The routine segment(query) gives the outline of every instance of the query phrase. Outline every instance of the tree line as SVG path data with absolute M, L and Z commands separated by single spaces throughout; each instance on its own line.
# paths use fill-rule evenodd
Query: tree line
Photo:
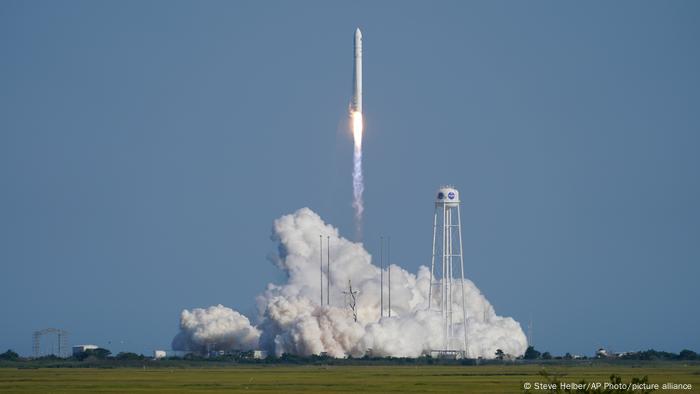
M 628 352 L 624 353 L 604 356 L 599 355 L 594 358 L 602 358 L 628 360 L 700 360 L 700 355 L 692 350 L 684 349 L 678 353 L 659 351 L 652 349 L 644 351 Z M 541 352 L 537 350 L 532 346 L 528 346 L 526 352 L 518 359 L 531 360 L 569 360 L 577 358 L 587 359 L 590 357 L 582 356 L 574 356 L 568 352 L 562 356 L 553 356 L 549 351 Z M 495 353 L 496 358 L 502 360 L 508 357 L 500 348 Z
M 303 356 L 287 354 L 277 357 L 272 355 L 263 360 L 253 359 L 252 352 L 233 352 L 228 354 L 210 357 L 199 356 L 194 354 L 189 354 L 182 357 L 168 357 L 167 360 L 174 361 L 178 360 L 220 362 L 290 364 L 339 363 L 360 363 L 365 361 L 395 364 L 431 364 L 451 360 L 441 360 L 426 356 L 415 358 L 387 357 L 366 356 L 359 358 L 336 359 L 326 355 L 319 355 Z M 130 361 L 150 360 L 152 358 L 132 352 L 121 352 L 113 356 L 110 350 L 102 348 L 90 349 L 67 358 L 62 358 L 52 355 L 42 357 L 36 360 L 96 361 L 105 360 Z M 649 349 L 645 351 L 630 352 L 606 357 L 594 357 L 624 360 L 637 360 L 700 361 L 700 355 L 693 351 L 685 349 L 677 353 Z M 540 352 L 530 345 L 523 356 L 515 358 L 509 356 L 499 349 L 495 353 L 496 360 L 516 359 L 529 360 L 571 360 L 576 358 L 589 359 L 589 357 L 581 356 L 574 356 L 568 353 L 562 356 L 554 356 L 549 352 Z M 10 349 L 0 355 L 0 361 L 31 361 L 32 359 L 23 358 L 16 352 Z M 468 364 L 474 360 L 454 360 L 455 363 Z

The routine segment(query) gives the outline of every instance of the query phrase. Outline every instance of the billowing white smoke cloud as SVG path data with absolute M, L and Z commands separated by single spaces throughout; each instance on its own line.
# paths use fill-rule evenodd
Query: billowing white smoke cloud
M 362 356 L 370 350 L 375 355 L 405 357 L 416 357 L 432 350 L 445 348 L 442 320 L 439 312 L 427 311 L 430 274 L 428 267 L 421 266 L 416 275 L 392 264 L 391 317 L 380 318 L 380 297 L 379 268 L 371 264 L 371 257 L 361 245 L 339 237 L 337 229 L 324 223 L 319 216 L 306 207 L 276 220 L 273 229 L 273 240 L 279 243 L 279 252 L 273 262 L 287 273 L 288 279 L 284 284 L 269 284 L 265 292 L 257 297 L 258 327 L 253 327 L 245 316 L 221 306 L 182 312 L 180 332 L 172 342 L 175 350 L 202 350 L 213 343 L 221 350 L 262 348 L 276 355 L 287 353 L 306 355 L 326 352 L 333 357 Z M 464 288 L 467 305 L 468 356 L 492 358 L 498 348 L 511 355 L 522 355 L 526 349 L 527 342 L 519 324 L 511 318 L 497 316 L 493 308 L 471 281 L 465 280 Z M 319 234 L 325 235 L 330 235 L 331 281 L 330 306 L 320 304 Z M 358 290 L 356 323 L 342 293 L 348 289 L 348 280 L 352 281 L 353 290 Z M 461 305 L 454 305 L 454 322 L 462 322 Z M 463 338 L 463 324 L 456 324 L 454 337 Z M 464 342 L 457 340 L 446 347 L 461 349 Z M 454 300 L 461 300 L 461 294 L 455 293 Z
M 230 350 L 234 349 L 241 350 L 249 350 L 257 348 L 260 335 L 259 330 L 252 326 L 248 318 L 236 311 L 218 304 L 205 309 L 196 308 L 191 311 L 185 310 L 181 313 L 180 326 L 180 331 L 173 340 L 172 347 L 176 350 L 188 350 L 203 353 L 209 350 Z

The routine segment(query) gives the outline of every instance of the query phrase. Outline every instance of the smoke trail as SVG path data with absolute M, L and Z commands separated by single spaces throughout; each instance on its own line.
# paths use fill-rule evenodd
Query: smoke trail
M 181 316 L 180 332 L 172 342 L 173 349 L 202 352 L 207 350 L 262 349 L 279 356 L 285 353 L 304 355 L 327 353 L 332 357 L 361 356 L 369 353 L 380 356 L 415 357 L 444 347 L 442 319 L 438 312 L 427 310 L 430 281 L 430 269 L 422 265 L 416 273 L 411 273 L 396 265 L 392 265 L 392 291 L 391 317 L 380 318 L 380 268 L 372 263 L 372 257 L 363 247 L 340 236 L 337 229 L 326 223 L 310 209 L 304 208 L 274 221 L 272 240 L 278 244 L 278 254 L 270 258 L 272 262 L 286 274 L 284 283 L 268 284 L 264 292 L 257 297 L 258 314 L 251 323 L 243 314 L 222 306 L 184 311 Z M 522 355 L 527 347 L 527 340 L 518 322 L 509 317 L 498 316 L 489 302 L 471 280 L 464 280 L 467 314 L 468 354 L 472 357 L 494 358 L 497 349 L 515 356 Z M 326 273 L 319 282 L 318 256 L 320 252 L 319 233 L 331 236 L 330 262 L 332 262 L 330 304 L 321 306 L 319 302 L 320 282 L 326 283 Z M 348 289 L 348 280 L 357 292 L 357 322 L 344 299 L 342 291 Z M 454 321 L 462 322 L 461 305 L 454 304 Z M 458 323 L 455 328 L 455 337 L 460 338 L 466 327 Z
M 351 114 L 352 120 L 352 125 L 354 141 L 353 168 L 353 207 L 355 211 L 356 236 L 359 241 L 362 237 L 362 220 L 364 208 L 363 196 L 364 186 L 362 167 L 362 148 L 363 126 L 362 112 L 354 112 Z

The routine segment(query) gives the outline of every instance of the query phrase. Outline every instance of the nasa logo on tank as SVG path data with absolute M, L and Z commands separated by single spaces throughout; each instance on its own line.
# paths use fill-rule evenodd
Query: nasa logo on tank
M 448 198 L 450 199 L 454 199 L 455 195 L 455 193 L 453 192 L 449 192 L 448 194 Z
M 440 199 L 444 199 L 444 194 L 441 192 L 439 192 L 437 198 Z

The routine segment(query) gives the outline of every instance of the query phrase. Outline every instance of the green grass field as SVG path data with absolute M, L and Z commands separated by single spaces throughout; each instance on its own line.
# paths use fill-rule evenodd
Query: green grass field
M 0 368 L 0 393 L 120 393 L 127 392 L 150 393 L 173 393 L 180 392 L 211 393 L 241 391 L 252 393 L 318 393 L 341 392 L 347 393 L 400 392 L 520 393 L 525 382 L 545 381 L 538 373 L 544 367 L 536 365 L 433 366 L 233 366 L 225 368 L 118 368 L 108 369 L 86 368 L 56 368 L 24 369 Z M 693 389 L 675 392 L 700 392 L 700 365 L 691 365 L 678 362 L 634 365 L 549 365 L 545 368 L 551 373 L 561 374 L 558 378 L 564 382 L 574 382 L 579 380 L 606 382 L 611 373 L 619 374 L 626 383 L 634 377 L 648 376 L 651 383 L 663 383 L 668 382 L 692 384 Z

